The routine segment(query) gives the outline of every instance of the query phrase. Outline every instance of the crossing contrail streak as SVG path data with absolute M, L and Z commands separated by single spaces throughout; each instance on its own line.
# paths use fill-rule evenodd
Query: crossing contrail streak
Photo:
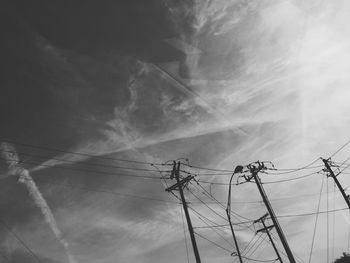
M 69 250 L 69 246 L 67 242 L 63 237 L 49 206 L 27 170 L 22 167 L 19 162 L 19 158 L 15 149 L 11 144 L 5 143 L 0 144 L 0 152 L 1 156 L 5 161 L 8 166 L 9 171 L 10 175 L 15 175 L 19 176 L 18 182 L 22 183 L 26 186 L 30 196 L 32 197 L 35 203 L 40 209 L 43 215 L 45 220 L 50 227 L 58 241 L 59 241 L 64 248 L 70 263 L 76 263 L 76 261 L 72 255 Z

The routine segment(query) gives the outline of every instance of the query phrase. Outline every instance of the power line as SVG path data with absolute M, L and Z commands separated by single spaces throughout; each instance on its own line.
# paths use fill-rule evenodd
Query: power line
M 321 199 L 321 195 L 323 188 L 324 181 L 324 177 L 323 176 L 322 180 L 320 192 L 319 197 L 317 208 L 316 218 L 315 221 L 313 233 L 311 247 L 309 257 L 309 263 L 311 262 L 313 250 L 315 237 L 317 225 L 318 219 L 318 215 L 320 214 L 318 214 L 320 207 Z M 328 209 L 327 211 L 327 217 L 328 215 Z
M 253 240 L 255 239 L 256 235 L 256 233 L 254 233 L 253 237 L 252 237 L 245 247 L 243 248 L 242 253 L 246 253 L 245 252 L 250 245 Z M 234 259 L 234 261 L 235 263 L 238 259 L 238 257 Z
M 254 235 L 253 239 L 253 241 L 255 237 L 257 237 L 253 243 L 252 243 L 250 247 L 249 248 L 249 243 L 242 252 L 243 255 L 241 255 L 246 257 L 250 251 L 254 248 L 259 241 L 261 237 L 261 234 L 257 235 Z
M 227 172 L 232 174 L 233 170 L 218 169 L 214 168 L 202 167 L 188 164 L 184 163 L 181 164 L 184 165 L 188 167 L 202 170 L 214 171 L 221 172 Z
M 349 140 L 337 150 L 329 157 L 331 158 L 343 149 L 348 145 L 350 144 L 350 140 Z
M 34 145 L 30 144 L 12 141 L 6 140 L 3 141 L 16 145 L 18 145 L 26 147 L 39 149 L 46 150 L 52 152 L 57 152 L 66 154 L 70 154 L 83 156 L 88 157 L 100 159 L 110 160 L 128 162 L 141 164 L 156 165 L 163 165 L 163 164 L 148 162 L 133 160 L 127 159 L 115 158 L 103 156 L 98 156 L 90 154 L 72 151 L 65 150 L 54 148 L 47 147 Z
M 275 181 L 267 181 L 267 182 L 265 181 L 261 183 L 263 184 L 270 184 L 279 183 L 292 181 L 301 179 L 317 174 L 319 174 L 320 171 L 316 172 L 315 172 L 301 176 L 293 178 L 281 180 Z
M 322 211 L 318 212 L 306 213 L 299 214 L 295 214 L 283 215 L 275 216 L 278 218 L 285 218 L 292 217 L 309 216 L 319 214 L 324 214 L 328 212 L 326 211 Z M 333 212 L 344 211 L 350 209 L 348 208 L 349 207 L 345 208 L 329 210 L 328 213 Z
M 268 174 L 275 175 L 282 175 L 294 173 L 299 171 L 312 169 L 324 167 L 323 165 L 318 165 L 316 166 L 301 168 L 294 169 L 283 172 L 279 172 L 277 173 L 273 172 L 269 172 Z M 275 171 L 280 171 L 280 170 L 281 169 L 268 169 L 266 170 Z M 285 170 L 281 170 L 282 171 L 283 171 Z
M 273 239 L 277 242 L 276 245 L 279 246 L 280 251 L 279 252 L 285 256 L 286 258 L 287 256 L 287 254 L 281 249 L 281 245 L 278 243 L 279 241 L 277 237 L 275 236 L 273 232 L 270 232 L 271 235 Z M 305 261 L 293 252 L 295 257 L 297 258 L 299 262 L 305 263 Z
M 263 260 L 251 258 L 251 256 L 261 244 L 262 242 L 266 241 L 265 239 L 258 235 L 258 237 L 254 242 L 250 248 L 244 253 L 246 254 L 241 256 L 241 257 L 247 260 L 253 261 L 256 262 L 274 262 L 277 260 L 275 259 L 267 260 Z M 251 252 L 249 256 L 247 256 L 250 250 L 256 245 L 259 240 L 260 238 L 260 242 L 253 251 L 254 252 Z M 248 244 L 245 249 L 247 248 L 252 241 L 256 236 L 254 236 Z M 244 252 L 243 250 L 242 252 Z
M 5 254 L 1 251 L 0 252 L 1 257 L 5 259 L 7 263 L 8 261 L 10 263 L 10 261 Z
M 283 198 L 276 198 L 268 199 L 271 201 L 280 201 L 296 199 L 301 198 L 308 197 L 317 196 L 320 194 L 316 193 L 314 194 L 307 194 L 291 196 L 287 196 Z M 231 204 L 260 204 L 264 201 L 260 200 L 250 200 L 252 201 L 246 200 L 238 200 L 236 201 L 231 201 Z M 218 203 L 222 205 L 225 203 L 223 202 L 218 201 L 218 202 L 205 202 L 208 204 L 218 204 Z M 322 194 L 327 194 L 327 192 L 323 192 Z M 194 203 L 196 202 L 191 202 Z
M 202 222 L 208 226 L 209 226 L 209 229 L 216 233 L 219 236 L 228 244 L 233 247 L 233 244 L 224 237 L 224 236 L 217 232 L 217 230 L 209 225 L 209 224 L 202 219 L 203 218 L 198 217 Z M 224 231 L 221 232 L 225 233 Z M 195 227 L 194 229 L 196 229 Z
M 322 165 L 312 166 L 315 163 L 319 160 L 319 157 L 308 164 L 304 166 L 296 168 L 277 168 L 279 169 L 272 168 L 268 169 L 270 170 L 281 171 L 287 171 L 285 172 L 277 173 L 274 175 L 286 174 L 291 173 L 305 169 L 311 169 L 316 168 L 323 167 Z M 200 174 L 200 173 L 197 175 L 228 175 L 233 173 L 233 170 L 221 169 L 206 167 L 191 165 L 192 164 L 181 163 L 184 165 L 188 167 L 203 170 L 205 170 L 217 172 L 222 172 L 224 173 L 212 174 L 211 173 L 205 174 L 206 173 Z
M 229 225 L 227 224 L 215 225 L 211 225 L 207 224 L 207 226 L 201 226 L 193 227 L 193 229 L 201 229 L 216 228 L 228 228 Z
M 103 167 L 120 169 L 129 170 L 145 171 L 149 171 L 153 172 L 156 170 L 152 169 L 141 168 L 131 167 L 119 166 L 103 164 L 89 163 L 78 163 L 75 161 L 68 160 L 64 159 L 60 159 L 58 158 L 40 155 L 26 153 L 20 152 L 16 152 L 20 155 L 23 155 L 31 157 L 39 158 L 44 159 L 50 158 L 50 160 L 54 160 L 59 161 L 66 163 L 76 164 L 81 165 L 97 167 Z M 2 150 L 2 152 L 7 152 L 12 153 L 12 151 Z M 161 171 L 164 172 L 171 172 L 168 170 L 166 171 Z M 40 163 L 39 166 L 41 166 Z
M 233 252 L 229 250 L 213 241 L 207 238 L 200 234 L 195 231 L 194 233 L 196 233 L 194 234 L 209 242 L 221 249 L 226 251 L 227 252 L 231 253 Z
M 226 218 L 222 215 L 220 214 L 216 211 L 210 207 L 202 200 L 190 190 L 188 189 L 189 192 L 198 200 L 205 206 L 215 214 L 224 220 L 225 220 L 226 223 L 227 219 L 228 218 Z
M 21 244 L 32 256 L 37 262 L 42 263 L 43 263 L 35 253 L 29 247 L 20 237 L 20 236 L 15 233 L 2 219 L 0 219 L 0 223 L 17 239 Z
M 183 214 L 182 208 L 180 203 L 181 218 L 182 220 L 183 231 L 185 243 L 186 249 L 187 258 L 187 262 L 189 263 L 189 253 L 188 248 L 186 235 L 185 224 Z
M 261 239 L 260 243 L 255 247 L 253 251 L 250 252 L 249 257 L 250 257 L 252 256 L 261 245 L 264 241 L 264 238 L 260 237 Z M 272 260 L 263 261 L 259 261 L 259 259 L 258 262 L 269 262 Z M 250 258 L 250 260 L 255 261 L 257 261 L 257 260 L 252 259 Z M 249 258 L 245 256 L 244 256 L 243 257 Z
M 142 196 L 116 192 L 102 189 L 94 189 L 81 186 L 74 185 L 70 184 L 64 184 L 58 183 L 46 182 L 41 179 L 35 179 L 36 182 L 40 184 L 53 185 L 61 186 L 66 187 L 73 188 L 89 192 L 93 192 L 104 193 L 113 195 L 117 196 L 128 197 L 153 201 L 162 202 L 172 204 L 179 204 L 178 202 L 172 201 L 168 201 L 160 199 L 150 197 Z
M 225 210 L 225 206 L 218 201 L 215 197 L 208 192 L 205 188 L 201 186 L 199 182 L 197 182 L 198 186 L 203 190 L 206 195 L 207 196 L 216 202 Z M 235 212 L 231 211 L 230 210 L 231 214 L 232 214 L 237 217 L 240 217 L 246 220 L 252 220 L 252 219 L 245 217 Z
M 132 174 L 114 173 L 109 172 L 92 170 L 77 168 L 68 167 L 58 166 L 45 165 L 41 164 L 40 166 L 48 167 L 49 168 L 60 169 L 76 171 L 83 172 L 98 174 L 108 175 L 117 176 L 133 177 L 137 178 L 154 179 L 158 179 L 156 180 L 162 179 L 161 177 L 151 176 L 138 175 Z M 39 165 L 36 163 L 34 163 L 26 161 L 21 161 L 19 163 L 26 164 L 30 164 Z

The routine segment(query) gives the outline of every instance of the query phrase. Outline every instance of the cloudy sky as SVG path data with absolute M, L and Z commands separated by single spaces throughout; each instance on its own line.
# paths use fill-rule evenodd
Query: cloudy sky
M 258 161 L 272 161 L 277 169 L 304 167 L 320 157 L 328 158 L 349 140 L 350 56 L 350 2 L 343 0 L 285 0 L 219 0 L 177 1 L 169 0 L 31 1 L 14 0 L 0 2 L 1 36 L 0 47 L 1 60 L 0 133 L 1 152 L 0 171 L 0 262 L 99 263 L 124 262 L 156 263 L 189 262 L 195 262 L 186 225 L 184 230 L 180 202 L 164 189 L 175 182 L 160 179 L 160 171 L 172 170 L 170 165 L 160 165 L 177 158 L 194 166 L 232 171 L 236 165 Z M 330 262 L 349 249 L 349 214 L 344 201 L 331 180 L 320 173 L 323 163 L 318 159 L 308 169 L 271 171 L 261 177 L 289 244 L 298 262 Z M 224 208 L 215 201 L 226 202 L 230 173 L 188 167 L 184 164 L 182 170 L 198 175 L 199 185 L 194 182 L 184 191 L 191 207 L 191 216 L 194 227 L 226 225 Z M 219 228 L 196 228 L 198 246 L 203 262 L 238 262 L 230 254 L 235 251 L 228 226 Z M 258 219 L 266 212 L 255 184 L 242 184 L 233 187 L 232 210 L 243 217 L 233 218 L 234 223 Z M 262 260 L 276 259 L 275 255 L 265 235 L 253 235 L 261 226 L 246 223 L 235 227 L 239 245 L 247 257 Z M 343 147 L 331 160 L 341 163 L 350 156 L 350 147 Z M 346 170 L 338 178 L 345 189 L 350 184 Z M 279 248 L 283 252 L 276 231 L 272 230 Z M 329 213 L 302 215 L 328 210 L 340 210 Z M 282 180 L 286 182 L 267 183 Z

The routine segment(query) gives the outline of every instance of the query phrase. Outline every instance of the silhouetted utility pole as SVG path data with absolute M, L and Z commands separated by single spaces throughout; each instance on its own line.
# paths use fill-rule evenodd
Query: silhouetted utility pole
M 188 176 L 180 181 L 180 162 L 176 163 L 175 160 L 173 164 L 173 169 L 171 174 L 170 177 L 172 180 L 175 176 L 177 183 L 170 187 L 165 190 L 169 192 L 170 192 L 174 190 L 179 190 L 180 195 L 187 222 L 194 253 L 195 255 L 196 263 L 201 263 L 201 262 L 198 250 L 194 233 L 191 221 L 189 214 L 187 205 L 183 191 L 183 187 L 191 180 L 195 177 L 191 176 Z
M 296 262 L 282 230 L 276 217 L 271 205 L 263 188 L 259 177 L 258 172 L 266 168 L 264 164 L 264 163 L 258 161 L 258 162 L 251 164 L 247 166 L 251 173 L 251 177 L 246 177 L 246 180 L 249 181 L 253 178 L 255 182 L 262 197 L 264 203 L 273 222 L 280 239 L 283 246 L 289 259 L 290 263 L 294 263 Z
M 275 252 L 277 256 L 279 261 L 282 263 L 283 263 L 279 253 L 275 244 L 270 234 L 269 230 L 274 227 L 274 225 L 266 226 L 264 221 L 267 216 L 268 216 L 268 213 L 265 214 L 265 215 L 254 221 L 254 223 L 261 222 L 263 226 L 263 228 L 256 231 L 256 233 L 262 232 L 266 232 Z
M 331 176 L 335 182 L 343 197 L 349 208 L 350 210 L 350 204 L 349 195 L 346 195 L 343 188 L 342 187 L 338 180 L 336 175 L 334 173 L 329 164 L 329 160 L 323 159 L 322 157 L 322 161 L 324 162 L 326 169 L 329 173 L 329 176 Z

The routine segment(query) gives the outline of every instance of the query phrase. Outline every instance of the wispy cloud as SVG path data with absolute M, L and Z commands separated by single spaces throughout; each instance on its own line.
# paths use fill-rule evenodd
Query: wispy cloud
M 27 187 L 29 194 L 33 199 L 35 203 L 40 209 L 44 217 L 46 222 L 50 227 L 57 239 L 65 249 L 68 258 L 70 263 L 76 263 L 76 261 L 72 255 L 69 250 L 69 246 L 67 242 L 63 237 L 61 232 L 57 225 L 56 221 L 46 201 L 27 170 L 21 167 L 20 164 L 19 158 L 15 149 L 11 144 L 6 143 L 2 143 L 0 146 L 1 155 L 5 160 L 8 165 L 9 173 L 19 177 L 18 182 L 23 183 Z

